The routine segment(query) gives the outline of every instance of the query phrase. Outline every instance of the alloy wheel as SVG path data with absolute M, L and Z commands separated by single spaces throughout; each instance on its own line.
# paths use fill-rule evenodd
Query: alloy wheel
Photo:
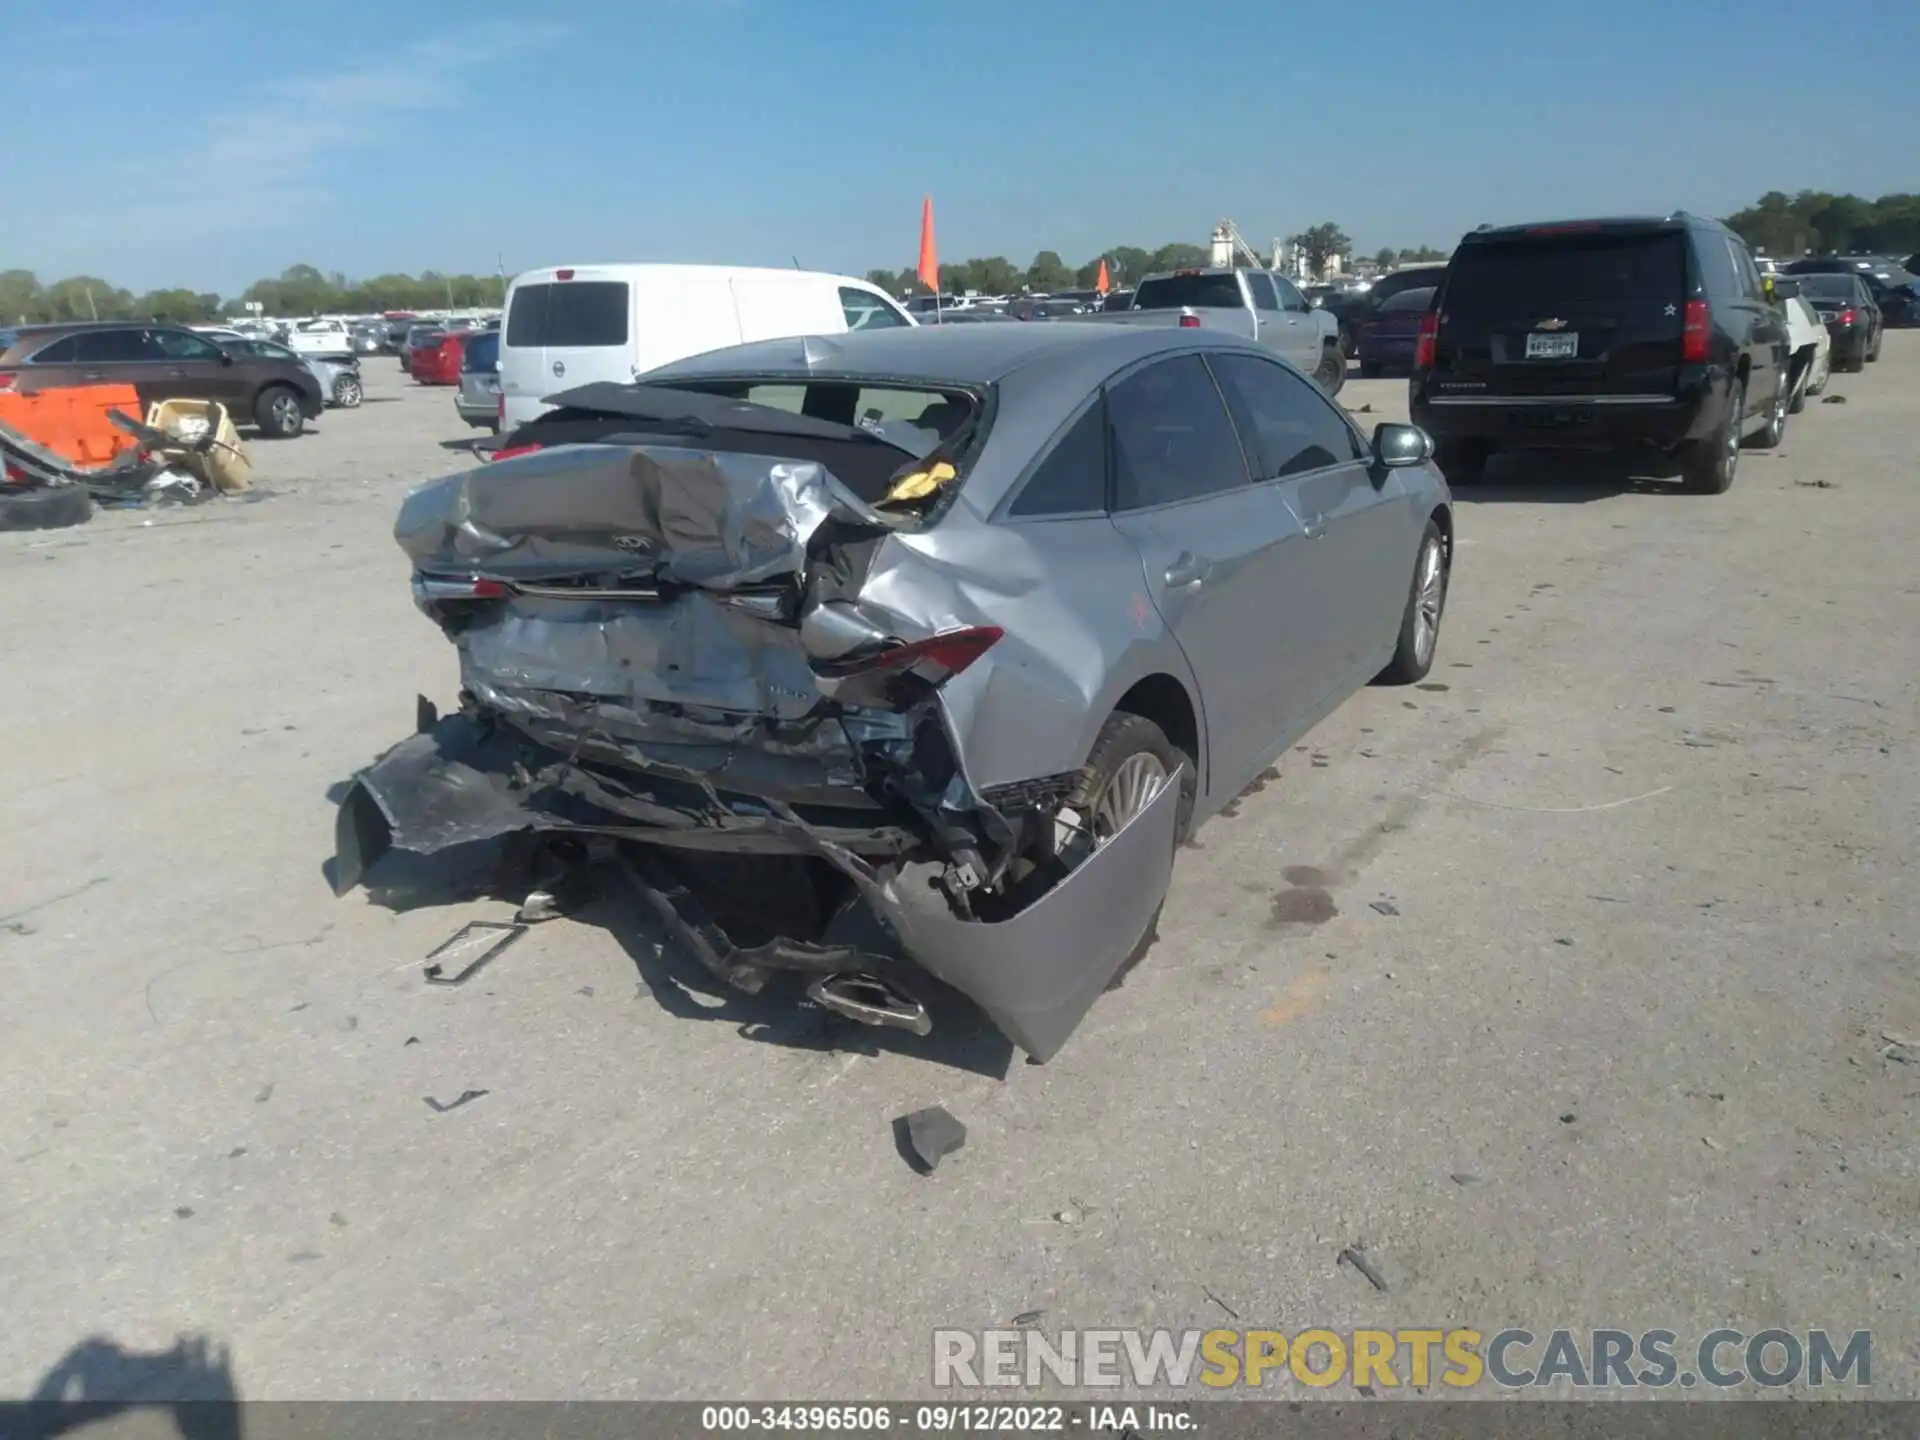
M 1168 774 L 1167 768 L 1158 756 L 1145 751 L 1128 757 L 1116 770 L 1093 807 L 1092 828 L 1096 844 L 1109 839 L 1146 808 L 1159 792 Z
M 1437 540 L 1431 540 L 1422 547 L 1418 573 L 1418 586 L 1415 598 L 1415 651 L 1418 662 L 1424 666 L 1430 662 L 1437 642 L 1437 635 L 1445 599 L 1446 577 L 1443 548 Z
M 277 430 L 284 435 L 296 434 L 302 428 L 304 421 L 297 398 L 290 394 L 283 394 L 275 397 L 271 405 L 271 412 Z

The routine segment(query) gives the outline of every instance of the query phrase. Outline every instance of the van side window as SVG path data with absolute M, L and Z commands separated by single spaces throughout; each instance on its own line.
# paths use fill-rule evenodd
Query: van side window
M 853 331 L 900 327 L 905 326 L 910 322 L 875 293 L 849 287 L 841 287 L 838 292 L 848 330 Z

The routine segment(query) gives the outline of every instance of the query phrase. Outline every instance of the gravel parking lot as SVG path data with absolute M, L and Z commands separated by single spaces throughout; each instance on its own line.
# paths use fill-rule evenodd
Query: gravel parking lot
M 986 1032 L 867 1033 L 777 1004 L 711 995 L 619 897 L 535 930 L 466 988 L 425 987 L 421 957 L 465 921 L 511 913 L 490 900 L 394 911 L 327 889 L 335 785 L 412 728 L 415 692 L 453 701 L 454 651 L 412 607 L 391 521 L 403 490 L 461 460 L 450 391 L 409 386 L 388 359 L 367 363 L 367 403 L 294 442 L 254 444 L 257 496 L 168 512 L 103 514 L 77 532 L 0 536 L 6 664 L 0 958 L 5 993 L 1 1123 L 0 1392 L 26 1393 L 77 1343 L 150 1356 L 193 1334 L 225 1347 L 246 1398 L 908 1396 L 929 1389 L 929 1331 L 1045 1311 L 1044 1326 L 1377 1325 L 1874 1330 L 1874 1394 L 1918 1395 L 1920 910 L 1913 881 L 1920 824 L 1920 500 L 1914 495 L 1920 332 L 1795 417 L 1777 453 L 1750 451 L 1728 496 L 1692 498 L 1615 465 L 1506 466 L 1460 497 L 1455 588 L 1430 682 L 1357 696 L 1181 855 L 1158 946 L 1048 1066 L 1026 1066 Z M 938 1102 L 968 1124 L 968 1147 L 923 1178 L 896 1155 L 890 1118 Z M 1340 398 L 1367 421 L 1405 418 L 1404 381 L 1353 381 Z M 151 1393 L 174 1383 L 160 1364 L 109 1371 Z M 1376 1260 L 1384 1294 L 1335 1257 L 1355 1244 Z

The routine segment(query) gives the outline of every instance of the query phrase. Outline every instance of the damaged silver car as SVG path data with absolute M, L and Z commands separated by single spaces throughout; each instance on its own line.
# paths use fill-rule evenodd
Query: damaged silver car
M 613 850 L 667 929 L 728 985 L 755 992 L 777 971 L 800 971 L 818 1003 L 865 1022 L 928 1030 L 917 970 L 958 989 L 1036 1060 L 1055 1054 L 1114 976 L 1151 941 L 1181 836 L 1230 801 L 1299 736 L 1369 680 L 1416 681 L 1432 666 L 1453 554 L 1451 499 L 1419 429 L 1381 424 L 1369 438 L 1300 373 L 1253 345 L 1192 329 L 987 326 L 892 330 L 742 346 L 683 361 L 627 385 L 595 384 L 549 398 L 558 408 L 507 437 L 494 459 L 411 492 L 395 531 L 413 566 L 415 599 L 459 650 L 462 704 L 358 774 L 340 813 L 334 883 L 344 892 L 391 846 L 424 853 L 528 831 Z M 685 860 L 705 852 L 785 864 L 806 893 L 770 931 L 732 935 L 713 921 Z

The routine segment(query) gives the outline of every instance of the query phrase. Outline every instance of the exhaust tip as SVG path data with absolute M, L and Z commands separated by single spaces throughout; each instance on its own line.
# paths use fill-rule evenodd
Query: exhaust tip
M 931 1020 L 924 1006 L 918 1001 L 903 995 L 875 977 L 854 973 L 842 973 L 819 978 L 810 984 L 807 991 L 809 998 L 829 1010 L 860 1023 L 874 1026 L 903 1029 L 920 1036 L 931 1034 Z

